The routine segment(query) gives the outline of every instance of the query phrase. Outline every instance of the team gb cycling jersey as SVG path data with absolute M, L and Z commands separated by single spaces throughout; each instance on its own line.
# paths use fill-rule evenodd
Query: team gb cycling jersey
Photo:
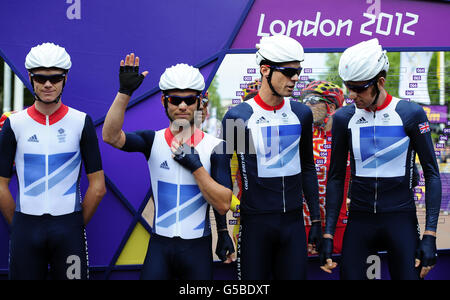
M 154 223 L 152 227 L 154 233 L 167 237 L 180 237 L 184 239 L 192 239 L 210 235 L 209 205 L 203 197 L 192 173 L 173 159 L 173 154 L 170 148 L 173 139 L 175 138 L 169 128 L 157 131 L 147 130 L 126 133 L 126 141 L 121 150 L 129 152 L 141 152 L 145 155 L 149 168 L 155 207 Z M 202 165 L 216 182 L 231 189 L 231 174 L 229 168 L 225 164 L 223 152 L 223 141 L 197 129 L 187 143 L 194 147 L 199 154 Z
M 426 200 L 427 214 L 425 230 L 436 230 L 440 207 L 441 195 L 441 183 L 433 145 L 431 138 L 429 122 L 424 111 L 418 104 L 394 98 L 388 94 L 385 101 L 375 112 L 357 108 L 353 105 L 343 107 L 336 112 L 333 119 L 332 138 L 332 155 L 327 187 L 327 221 L 325 232 L 332 234 L 338 216 L 343 193 L 347 156 L 350 150 L 351 174 L 352 179 L 350 211 L 360 211 L 376 213 L 382 213 L 404 211 L 416 211 L 413 194 L 413 170 L 415 153 L 418 154 L 424 173 L 426 185 Z
M 25 110 L 12 114 L 5 122 L 0 137 L 0 176 L 10 178 L 13 172 L 13 163 L 15 162 L 19 190 L 16 199 L 16 211 L 26 214 L 33 215 L 49 214 L 55 216 L 64 215 L 81 210 L 81 198 L 79 186 L 81 167 L 81 163 L 84 162 L 86 174 L 89 174 L 101 170 L 102 166 L 96 133 L 91 118 L 84 113 L 71 108 L 61 103 L 57 111 L 49 116 L 44 115 L 38 111 L 34 105 Z

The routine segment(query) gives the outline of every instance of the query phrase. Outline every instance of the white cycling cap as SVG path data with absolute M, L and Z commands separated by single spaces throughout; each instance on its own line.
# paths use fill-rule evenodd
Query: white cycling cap
M 278 63 L 296 61 L 300 62 L 304 60 L 304 50 L 301 44 L 296 40 L 290 37 L 283 35 L 273 35 L 275 36 L 262 37 L 260 41 L 256 46 L 258 50 L 256 53 L 256 61 L 259 66 L 262 60 L 267 60 Z
M 159 85 L 160 89 L 164 91 L 166 90 L 179 89 L 183 90 L 188 89 L 199 91 L 203 91 L 205 87 L 204 77 L 197 68 L 186 64 L 179 64 L 167 68 L 160 78 Z

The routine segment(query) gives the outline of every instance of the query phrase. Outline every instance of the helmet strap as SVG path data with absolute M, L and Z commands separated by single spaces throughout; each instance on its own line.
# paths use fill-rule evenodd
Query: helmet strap
M 62 88 L 61 92 L 54 100 L 49 102 L 45 101 L 42 100 L 37 94 L 34 89 L 35 89 L 33 80 L 31 80 L 31 84 L 33 89 L 34 94 L 34 98 L 35 100 L 47 105 L 53 104 L 57 104 L 60 100 L 65 86 L 66 80 L 64 79 Z
M 282 96 L 278 93 L 277 92 L 273 86 L 271 82 L 273 73 L 273 69 L 271 68 L 270 67 L 270 72 L 268 76 L 267 75 L 267 79 L 268 83 L 273 95 L 278 97 L 283 98 L 283 96 Z

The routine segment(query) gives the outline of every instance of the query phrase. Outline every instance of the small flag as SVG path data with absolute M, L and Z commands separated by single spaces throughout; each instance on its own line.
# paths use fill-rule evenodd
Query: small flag
M 430 127 L 429 122 L 426 122 L 422 123 L 418 125 L 419 127 L 420 133 L 423 134 L 429 132 L 430 132 Z

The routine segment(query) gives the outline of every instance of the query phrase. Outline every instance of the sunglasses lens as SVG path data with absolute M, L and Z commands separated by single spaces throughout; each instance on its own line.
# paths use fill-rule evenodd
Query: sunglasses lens
M 37 74 L 33 74 L 32 77 L 34 81 L 40 83 L 40 84 L 44 84 L 48 81 L 49 81 L 53 84 L 55 84 L 64 80 L 65 76 L 65 74 L 50 75 L 50 76 L 43 75 Z
M 168 101 L 170 103 L 177 106 L 181 104 L 182 102 L 186 102 L 184 103 L 189 106 L 195 103 L 197 103 L 196 102 L 198 98 L 197 96 L 182 97 L 172 96 L 166 96 L 166 98 Z
M 302 68 L 280 68 L 276 69 L 278 70 L 284 75 L 287 77 L 291 78 L 296 75 L 298 75 L 299 76 L 302 70 Z
M 356 93 L 361 93 L 363 92 L 373 84 L 376 82 L 373 80 L 363 85 L 354 85 L 345 83 L 345 84 L 347 88 L 348 89 L 355 92 Z

